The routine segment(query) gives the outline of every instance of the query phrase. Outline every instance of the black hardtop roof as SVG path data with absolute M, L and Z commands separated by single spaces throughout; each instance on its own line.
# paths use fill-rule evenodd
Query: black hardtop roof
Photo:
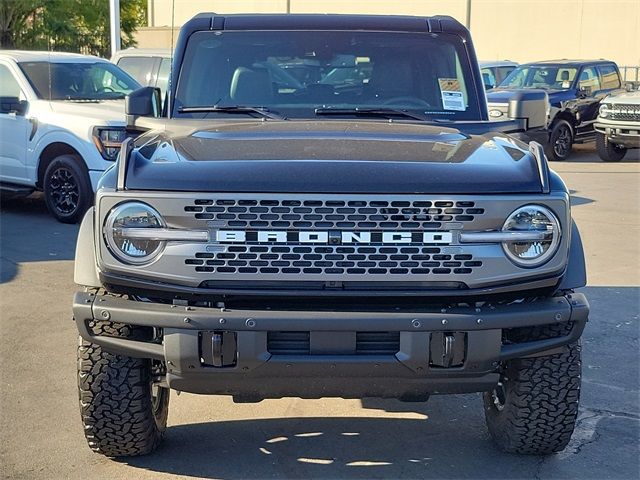
M 462 24 L 452 17 L 448 16 L 435 16 L 425 17 L 394 15 L 326 14 L 235 14 L 223 15 L 210 12 L 198 14 L 184 25 L 196 24 L 199 31 L 207 23 L 210 30 L 331 30 L 395 31 L 408 32 L 443 33 L 454 33 L 468 40 L 469 32 Z
M 524 64 L 519 66 L 534 65 L 552 65 L 575 66 L 577 67 L 582 66 L 589 66 L 599 64 L 607 63 L 616 64 L 613 61 L 605 59 L 593 59 L 589 60 L 573 59 L 560 59 L 556 60 L 550 60 L 531 62 Z

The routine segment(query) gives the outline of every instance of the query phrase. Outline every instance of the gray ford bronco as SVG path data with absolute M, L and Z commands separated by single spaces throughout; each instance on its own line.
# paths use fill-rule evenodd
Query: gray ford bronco
M 451 17 L 394 17 L 322 15 L 218 15 L 210 13 L 197 15 L 182 28 L 175 51 L 169 91 L 162 107 L 158 90 L 146 86 L 127 98 L 128 139 L 123 144 L 117 163 L 102 176 L 94 205 L 80 225 L 74 279 L 83 288 L 75 295 L 73 310 L 79 332 L 78 375 L 81 417 L 90 448 L 109 457 L 148 454 L 158 446 L 166 429 L 170 390 L 232 396 L 236 402 L 258 402 L 266 398 L 383 397 L 423 403 L 432 394 L 482 392 L 490 437 L 505 451 L 540 455 L 560 451 L 567 445 L 576 421 L 580 388 L 580 340 L 588 315 L 588 302 L 576 289 L 586 284 L 585 266 L 579 233 L 571 217 L 568 188 L 548 166 L 541 145 L 517 140 L 527 130 L 545 127 L 547 93 L 526 90 L 509 102 L 509 120 L 489 123 L 483 83 L 469 32 Z

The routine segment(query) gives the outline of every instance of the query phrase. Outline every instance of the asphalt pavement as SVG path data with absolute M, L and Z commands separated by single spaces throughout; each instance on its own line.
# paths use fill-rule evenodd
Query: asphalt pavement
M 224 396 L 172 395 L 168 428 L 164 444 L 156 453 L 145 457 L 119 461 L 93 454 L 86 445 L 79 417 L 76 383 L 75 350 L 78 336 L 71 317 L 75 239 L 79 227 L 60 224 L 47 215 L 41 196 L 2 202 L 0 213 L 0 477 L 10 479 L 220 478 L 225 479 L 282 478 L 518 478 L 632 479 L 640 477 L 639 337 L 640 285 L 640 153 L 636 151 L 620 163 L 606 164 L 599 161 L 592 145 L 581 146 L 568 162 L 552 164 L 573 191 L 573 214 L 580 228 L 587 255 L 589 286 L 584 289 L 593 309 L 583 339 L 583 386 L 579 423 L 566 451 L 546 457 L 509 455 L 498 452 L 490 442 L 484 421 L 480 394 L 433 397 L 425 404 L 373 399 L 355 400 L 328 399 L 304 400 L 294 398 L 237 405 Z

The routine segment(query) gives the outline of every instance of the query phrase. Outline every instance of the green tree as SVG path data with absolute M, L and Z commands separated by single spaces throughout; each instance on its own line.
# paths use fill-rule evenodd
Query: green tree
M 2 7 L 0 15 L 4 16 L 5 9 L 7 21 L 0 18 L 0 24 L 3 48 L 20 48 L 77 52 L 108 57 L 110 50 L 109 9 L 109 0 L 0 0 Z M 134 34 L 138 26 L 146 24 L 146 0 L 120 0 L 121 40 L 123 48 L 135 45 Z M 5 24 L 7 24 L 5 41 Z

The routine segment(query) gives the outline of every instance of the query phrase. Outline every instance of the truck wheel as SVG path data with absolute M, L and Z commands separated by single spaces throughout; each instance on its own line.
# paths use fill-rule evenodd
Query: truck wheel
M 566 160 L 572 151 L 573 133 L 571 126 L 566 120 L 557 120 L 554 124 L 546 150 L 547 156 L 550 160 L 562 161 Z
M 169 389 L 153 385 L 154 366 L 152 360 L 127 357 L 106 352 L 101 347 L 80 338 L 77 352 L 78 364 L 78 382 L 81 417 L 87 442 L 93 451 L 111 457 L 144 455 L 154 451 L 160 444 L 166 428 L 169 400 Z M 146 328 L 136 328 L 126 325 L 107 322 L 101 322 L 91 326 L 93 331 L 112 336 L 131 338 L 138 340 L 149 340 L 153 334 L 153 330 Z
M 65 154 L 57 157 L 46 168 L 43 181 L 43 188 L 46 205 L 50 213 L 59 221 L 65 223 L 78 223 L 92 203 L 93 194 L 87 170 L 82 160 L 79 156 Z
M 615 162 L 619 161 L 623 159 L 627 151 L 628 150 L 624 147 L 616 145 L 607 140 L 604 134 L 596 132 L 596 146 L 598 154 L 603 161 L 608 162 Z
M 511 453 L 542 455 L 562 451 L 569 442 L 574 429 L 577 416 L 581 381 L 581 355 L 579 342 L 568 346 L 565 352 L 542 357 L 518 359 L 506 362 L 500 381 L 493 392 L 484 394 L 485 417 L 489 432 L 493 440 L 501 450 Z M 559 324 L 532 328 L 533 335 L 529 336 L 529 340 L 554 337 L 565 333 L 561 330 L 571 326 Z

